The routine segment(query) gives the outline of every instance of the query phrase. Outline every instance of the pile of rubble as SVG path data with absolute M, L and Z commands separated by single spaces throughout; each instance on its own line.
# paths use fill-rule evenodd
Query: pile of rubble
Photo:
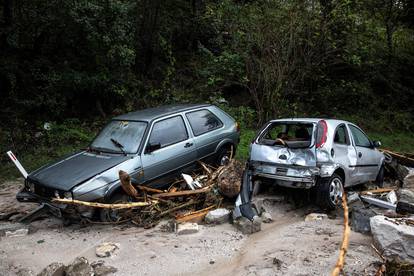
M 190 223 L 201 223 L 209 212 L 209 216 L 205 220 L 210 223 L 219 223 L 220 221 L 230 217 L 230 212 L 226 209 L 218 209 L 222 204 L 224 197 L 233 198 L 239 194 L 241 182 L 240 182 L 243 166 L 237 160 L 230 160 L 227 165 L 215 168 L 201 162 L 199 163 L 201 168 L 200 174 L 196 174 L 192 175 L 182 174 L 182 178 L 172 183 L 167 190 L 161 190 L 133 184 L 129 175 L 123 171 L 118 172 L 124 192 L 129 196 L 128 202 L 122 202 L 111 204 L 107 204 L 95 202 L 86 202 L 74 200 L 55 198 L 54 202 L 72 205 L 80 205 L 95 208 L 105 208 L 116 212 L 116 220 L 114 223 L 130 222 L 135 225 L 147 228 L 153 227 L 162 219 L 167 217 L 172 218 L 179 224 Z M 82 218 L 85 220 L 91 221 L 86 218 Z M 191 226 L 186 225 L 187 228 Z
M 82 257 L 78 257 L 70 264 L 66 266 L 62 263 L 55 262 L 50 264 L 41 271 L 37 276 L 89 276 L 93 275 L 96 276 L 100 276 L 109 275 L 117 272 L 117 269 L 114 267 L 105 265 L 104 261 L 98 261 L 90 263 L 86 258 Z
M 392 270 L 398 271 L 402 268 L 407 272 L 414 273 L 414 169 L 407 166 L 414 166 L 414 159 L 401 154 L 385 151 L 387 158 L 385 165 L 388 173 L 394 181 L 388 181 L 388 187 L 369 187 L 372 189 L 356 192 L 348 192 L 348 205 L 350 206 L 351 222 L 351 226 L 353 231 L 372 234 L 374 242 L 373 247 L 382 260 L 382 264 L 378 270 L 377 275 L 385 275 Z

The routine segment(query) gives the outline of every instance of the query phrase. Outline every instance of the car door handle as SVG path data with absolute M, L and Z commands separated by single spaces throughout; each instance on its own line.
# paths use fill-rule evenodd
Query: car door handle
M 358 157 L 361 158 L 362 157 L 362 153 L 360 152 L 358 152 Z
M 186 143 L 184 147 L 187 148 L 193 146 L 193 143 Z

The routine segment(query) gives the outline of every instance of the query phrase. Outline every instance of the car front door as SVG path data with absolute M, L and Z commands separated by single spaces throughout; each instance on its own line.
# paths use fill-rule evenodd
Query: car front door
M 353 185 L 356 181 L 355 177 L 357 172 L 357 167 L 351 167 L 357 165 L 357 156 L 356 151 L 351 142 L 350 136 L 345 124 L 340 124 L 335 131 L 334 140 L 332 150 L 333 148 L 333 158 L 337 164 L 341 164 L 345 170 L 345 171 L 350 172 L 346 176 L 345 182 L 346 186 Z
M 378 161 L 376 157 L 377 156 L 374 147 L 369 139 L 361 129 L 354 125 L 349 124 L 348 126 L 352 135 L 353 140 L 353 144 L 355 148 L 357 156 L 357 162 L 355 166 L 356 170 L 356 179 L 357 183 L 368 182 L 366 181 L 374 180 L 381 164 Z
M 157 178 L 168 175 L 175 171 L 180 170 L 195 161 L 197 157 L 197 154 L 192 137 L 190 137 L 181 114 L 167 118 L 158 120 L 153 123 L 142 156 L 142 161 L 144 172 L 144 182 L 151 181 Z M 159 148 L 150 151 L 150 145 L 158 145 Z

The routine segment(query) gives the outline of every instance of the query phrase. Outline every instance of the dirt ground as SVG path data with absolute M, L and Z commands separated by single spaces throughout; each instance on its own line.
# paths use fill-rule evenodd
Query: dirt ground
M 262 231 L 251 235 L 244 235 L 229 223 L 215 226 L 201 225 L 198 234 L 179 235 L 163 230 L 166 221 L 151 229 L 143 229 L 128 225 L 96 225 L 82 226 L 78 225 L 64 226 L 58 218 L 48 218 L 34 222 L 30 225 L 35 231 L 23 237 L 0 237 L 0 275 L 35 275 L 52 262 L 71 263 L 77 256 L 85 256 L 90 262 L 100 259 L 95 254 L 95 247 L 104 242 L 120 243 L 120 247 L 114 255 L 103 259 L 105 263 L 118 269 L 117 275 L 293 275 L 329 275 L 336 262 L 342 237 L 343 224 L 341 214 L 330 214 L 330 218 L 319 221 L 304 221 L 305 215 L 315 210 L 313 206 L 296 207 L 284 200 L 283 194 L 269 196 L 264 202 L 267 211 L 271 213 L 274 221 L 268 224 L 262 224 Z M 375 270 L 375 264 L 378 260 L 370 245 L 372 241 L 371 236 L 352 232 L 350 238 L 350 244 L 346 259 L 345 275 L 373 275 Z M 0 213 L 7 208 L 15 208 L 19 210 L 30 210 L 34 205 L 20 204 L 13 198 L 22 182 L 7 182 L 0 186 Z M 1 225 L 11 221 L 1 221 Z

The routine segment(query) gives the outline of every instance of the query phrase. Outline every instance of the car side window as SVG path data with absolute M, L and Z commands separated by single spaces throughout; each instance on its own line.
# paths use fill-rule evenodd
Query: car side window
M 186 116 L 188 119 L 192 129 L 195 136 L 198 136 L 205 133 L 221 127 L 223 126 L 223 123 L 211 112 L 208 110 L 204 109 L 202 110 L 186 113 Z
M 334 143 L 341 144 L 349 145 L 349 141 L 347 131 L 345 125 L 341 125 L 336 129 L 334 139 Z
M 367 147 L 371 147 L 371 143 L 367 136 L 359 129 L 357 127 L 350 125 L 349 126 L 356 146 Z
M 156 144 L 160 142 L 161 148 L 183 141 L 188 139 L 188 135 L 182 116 L 177 116 L 156 122 L 153 127 L 149 140 L 149 144 Z

